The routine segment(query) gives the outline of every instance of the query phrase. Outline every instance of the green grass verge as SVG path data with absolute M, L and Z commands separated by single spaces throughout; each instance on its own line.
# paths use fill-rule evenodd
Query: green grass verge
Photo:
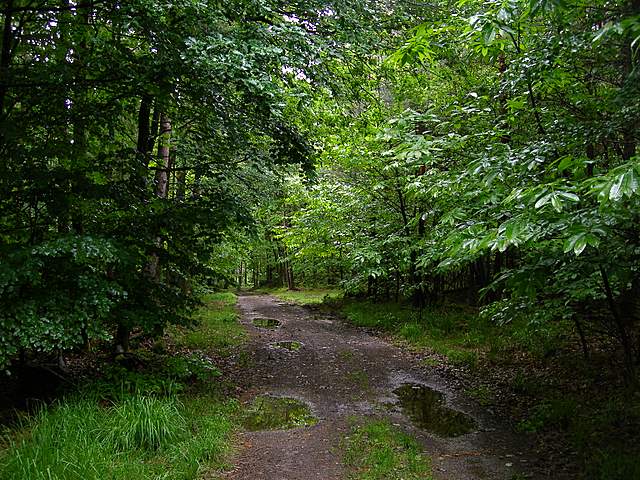
M 271 294 L 285 301 L 296 303 L 302 305 L 320 304 L 328 300 L 342 299 L 343 293 L 340 289 L 327 289 L 319 288 L 311 289 L 289 290 L 285 288 L 278 288 L 276 289 L 259 289 L 260 292 Z
M 171 335 L 178 345 L 193 349 L 214 350 L 221 355 L 229 355 L 246 340 L 246 332 L 238 321 L 238 313 L 235 307 L 237 296 L 230 292 L 222 292 L 207 295 L 203 300 L 205 304 L 195 315 L 196 327 L 192 329 L 175 327 L 170 330 Z
M 348 320 L 356 325 L 377 329 L 388 332 L 411 345 L 420 348 L 425 348 L 447 357 L 452 364 L 474 364 L 478 358 L 478 350 L 485 345 L 492 332 L 492 327 L 479 319 L 474 310 L 468 307 L 452 305 L 424 310 L 421 315 L 416 311 L 406 306 L 393 303 L 376 304 L 360 301 L 348 301 L 343 304 L 342 309 Z
M 238 430 L 241 416 L 238 401 L 222 397 L 221 393 L 225 383 L 220 381 L 221 372 L 207 356 L 196 351 L 180 355 L 168 355 L 146 350 L 135 351 L 139 364 L 132 370 L 117 364 L 103 364 L 96 373 L 97 378 L 50 406 L 22 419 L 19 425 L 4 431 L 0 447 L 0 480 L 135 480 L 162 479 L 189 480 L 211 475 L 226 468 L 233 443 L 233 433 Z M 201 332 L 174 332 L 178 340 L 188 343 L 191 333 L 202 333 L 192 344 L 205 349 L 236 346 L 243 340 L 234 307 L 236 295 L 225 293 L 209 295 L 205 300 L 205 306 L 198 313 Z
M 349 300 L 342 302 L 341 308 L 347 319 L 355 325 L 377 329 L 391 333 L 397 338 L 416 348 L 424 348 L 446 357 L 451 364 L 474 366 L 484 352 L 490 360 L 500 361 L 507 360 L 514 351 L 525 351 L 539 358 L 543 358 L 566 342 L 567 326 L 554 323 L 548 326 L 531 325 L 524 321 L 515 321 L 507 325 L 499 326 L 480 316 L 475 308 L 458 304 L 448 304 L 425 308 L 420 312 L 405 305 L 393 303 L 373 303 L 365 301 Z
M 575 377 L 586 383 L 584 390 L 575 390 L 562 383 L 572 379 L 542 378 L 531 374 L 527 369 L 528 361 L 543 364 L 564 348 L 571 335 L 571 326 L 561 322 L 546 324 L 529 322 L 525 319 L 515 319 L 507 325 L 498 326 L 480 317 L 474 309 L 454 304 L 427 308 L 421 314 L 403 305 L 350 300 L 342 302 L 342 311 L 353 324 L 391 333 L 395 338 L 412 347 L 425 349 L 444 356 L 453 364 L 483 367 L 501 365 L 506 372 L 518 369 L 510 378 L 510 389 L 519 396 L 526 397 L 535 404 L 518 426 L 520 431 L 533 433 L 552 432 L 563 433 L 576 453 L 586 478 L 597 480 L 625 480 L 640 477 L 640 447 L 637 441 L 637 434 L 640 423 L 640 398 L 636 393 L 617 390 L 600 391 L 597 369 L 591 374 L 588 369 Z M 467 394 L 482 405 L 489 405 L 495 402 L 494 393 L 489 387 L 480 385 L 467 390 Z M 574 373 L 588 366 L 578 358 L 572 358 L 575 365 Z M 439 360 L 429 357 L 424 365 L 434 366 Z M 587 389 L 590 376 L 597 381 Z M 520 358 L 520 368 L 513 358 Z M 550 382 L 560 380 L 559 387 Z
M 346 440 L 345 461 L 351 471 L 349 478 L 353 480 L 406 480 L 419 479 L 426 480 L 432 478 L 429 459 L 423 453 L 416 440 L 398 429 L 385 420 L 367 420 L 363 423 L 355 426 Z
M 235 428 L 234 417 L 237 406 L 234 401 L 222 402 L 214 398 L 187 398 L 181 401 L 174 397 L 159 398 L 144 396 L 132 396 L 112 405 L 103 405 L 95 398 L 89 399 L 72 396 L 24 421 L 23 426 L 6 439 L 6 447 L 0 458 L 0 479 L 5 480 L 146 480 L 154 478 L 195 479 L 207 471 L 223 469 L 231 443 L 231 435 Z

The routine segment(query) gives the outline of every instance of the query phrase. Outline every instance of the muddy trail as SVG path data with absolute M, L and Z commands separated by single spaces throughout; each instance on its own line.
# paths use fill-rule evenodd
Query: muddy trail
M 283 302 L 270 295 L 241 295 L 239 301 L 242 322 L 250 333 L 250 367 L 243 371 L 244 383 L 250 385 L 242 399 L 248 402 L 257 395 L 294 398 L 305 402 L 318 420 L 317 424 L 301 428 L 244 432 L 240 438 L 240 450 L 226 479 L 288 479 L 344 479 L 348 473 L 342 463 L 345 436 L 349 434 L 354 417 L 366 416 L 387 418 L 417 438 L 432 461 L 433 478 L 450 480 L 536 478 L 547 477 L 535 473 L 535 459 L 529 453 L 532 447 L 524 437 L 515 434 L 503 423 L 466 398 L 430 367 L 422 365 L 400 349 L 335 317 Z

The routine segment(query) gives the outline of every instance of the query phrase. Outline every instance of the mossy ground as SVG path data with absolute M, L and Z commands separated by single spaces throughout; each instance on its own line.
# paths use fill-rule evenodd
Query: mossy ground
M 428 480 L 432 478 L 429 458 L 422 453 L 422 449 L 416 440 L 385 420 L 354 418 L 352 429 L 345 442 L 345 462 L 350 469 L 349 479 L 354 480 Z

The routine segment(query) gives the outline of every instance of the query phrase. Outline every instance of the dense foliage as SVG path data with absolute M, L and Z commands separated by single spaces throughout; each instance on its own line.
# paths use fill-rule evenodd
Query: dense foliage
M 630 377 L 640 357 L 637 298 L 640 285 L 638 231 L 639 6 L 637 2 L 471 1 L 432 5 L 367 2 L 215 2 L 141 0 L 134 2 L 27 2 L 12 0 L 2 9 L 3 29 L 0 72 L 1 171 L 0 364 L 31 351 L 57 351 L 112 337 L 122 351 L 133 328 L 157 335 L 167 323 L 182 323 L 194 302 L 193 291 L 202 279 L 224 286 L 235 284 L 340 284 L 349 291 L 377 298 L 410 299 L 417 308 L 455 296 L 483 305 L 484 314 L 501 324 L 521 317 L 537 323 L 570 322 L 587 355 L 590 335 L 603 335 L 618 342 Z
M 184 322 L 194 302 L 193 290 L 199 277 L 219 278 L 227 274 L 215 265 L 215 245 L 234 228 L 248 226 L 252 198 L 246 189 L 278 165 L 309 165 L 311 151 L 287 108 L 298 83 L 330 83 L 322 62 L 340 52 L 340 45 L 357 35 L 359 22 L 366 6 L 335 2 L 214 2 L 162 0 L 63 2 L 9 0 L 1 7 L 2 43 L 0 58 L 0 195 L 0 367 L 30 352 L 53 352 L 88 344 L 93 340 L 115 338 L 118 350 L 126 350 L 129 333 L 135 328 L 150 334 L 159 333 L 166 324 Z
M 327 91 L 317 93 L 317 101 L 309 108 L 320 154 L 318 175 L 315 183 L 290 182 L 286 196 L 275 201 L 278 218 L 266 218 L 271 244 L 275 238 L 285 259 L 303 283 L 342 283 L 347 289 L 377 298 L 410 298 L 418 307 L 454 296 L 483 304 L 485 314 L 501 324 L 523 317 L 534 323 L 570 322 L 586 355 L 590 352 L 589 336 L 596 335 L 614 340 L 622 351 L 629 376 L 640 359 L 637 300 L 640 286 L 638 228 L 640 76 L 639 64 L 640 7 L 637 2 L 607 2 L 585 3 L 498 1 L 465 1 L 413 15 L 414 29 L 401 35 L 390 35 L 390 43 L 368 57 L 365 71 L 340 71 L 355 93 L 348 98 L 338 98 Z

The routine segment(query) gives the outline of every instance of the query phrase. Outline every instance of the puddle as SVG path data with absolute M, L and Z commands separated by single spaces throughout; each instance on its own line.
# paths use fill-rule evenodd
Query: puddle
M 254 318 L 253 321 L 254 326 L 261 328 L 270 329 L 276 329 L 280 326 L 281 322 L 275 319 L 269 318 Z
M 280 341 L 278 342 L 274 342 L 269 344 L 272 348 L 283 349 L 296 352 L 300 350 L 304 345 L 302 342 L 296 341 Z
M 282 430 L 315 425 L 319 421 L 312 414 L 308 405 L 303 402 L 293 398 L 285 397 L 276 397 L 265 395 L 256 397 L 243 414 L 243 425 L 245 429 L 250 431 L 269 430 Z
M 443 394 L 423 385 L 417 384 L 405 384 L 393 391 L 400 401 L 400 406 L 404 414 L 408 416 L 417 427 L 441 436 L 454 437 L 473 431 L 477 426 L 475 421 L 469 416 L 461 412 L 448 408 L 445 404 Z

